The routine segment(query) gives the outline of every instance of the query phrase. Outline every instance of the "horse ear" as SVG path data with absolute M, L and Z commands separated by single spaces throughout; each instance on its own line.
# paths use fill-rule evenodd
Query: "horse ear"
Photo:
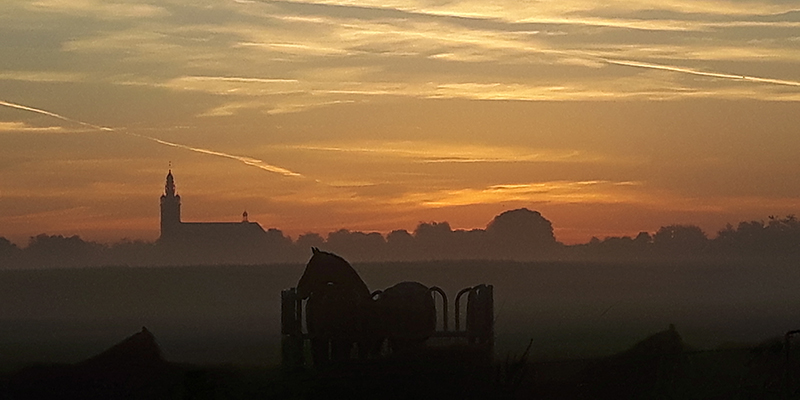
M 316 254 L 319 253 L 319 249 L 315 247 L 311 247 L 312 253 L 312 254 Z

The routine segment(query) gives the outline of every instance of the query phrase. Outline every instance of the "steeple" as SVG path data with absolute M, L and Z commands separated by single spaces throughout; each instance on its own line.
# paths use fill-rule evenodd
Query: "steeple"
M 166 177 L 165 191 L 165 195 L 169 197 L 174 197 L 175 195 L 175 188 L 174 179 L 170 169 Z
M 180 196 L 176 194 L 176 190 L 173 176 L 170 169 L 166 177 L 165 189 L 163 194 L 160 199 L 161 213 L 161 240 L 168 240 L 175 237 L 178 230 L 181 224 L 180 209 L 181 203 Z

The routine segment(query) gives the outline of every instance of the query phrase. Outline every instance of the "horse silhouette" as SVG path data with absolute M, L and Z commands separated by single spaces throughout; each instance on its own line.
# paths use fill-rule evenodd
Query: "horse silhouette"
M 360 357 L 366 356 L 375 345 L 376 336 L 375 319 L 373 315 L 374 304 L 367 286 L 348 262 L 337 255 L 312 248 L 312 255 L 297 286 L 297 293 L 301 299 L 308 299 L 306 306 L 306 322 L 311 342 L 312 358 L 315 365 L 323 365 L 330 361 L 349 359 L 354 343 L 358 343 L 358 353 Z
M 306 306 L 306 325 L 310 336 L 313 362 L 317 365 L 322 365 L 330 361 L 339 361 L 349 358 L 356 343 L 359 357 L 371 357 L 379 354 L 384 342 L 388 341 L 389 349 L 394 353 L 408 353 L 421 346 L 435 332 L 436 318 L 435 300 L 429 288 L 418 282 L 402 282 L 382 291 L 377 291 L 371 294 L 367 286 L 350 264 L 340 256 L 312 247 L 312 255 L 297 286 L 297 294 L 302 299 L 308 299 Z

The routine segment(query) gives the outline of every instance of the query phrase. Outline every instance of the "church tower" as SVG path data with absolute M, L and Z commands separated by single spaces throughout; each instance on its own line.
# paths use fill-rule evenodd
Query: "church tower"
M 166 181 L 164 194 L 160 197 L 161 217 L 161 239 L 171 239 L 175 237 L 181 223 L 180 210 L 180 196 L 176 194 L 174 179 L 170 169 L 166 177 Z

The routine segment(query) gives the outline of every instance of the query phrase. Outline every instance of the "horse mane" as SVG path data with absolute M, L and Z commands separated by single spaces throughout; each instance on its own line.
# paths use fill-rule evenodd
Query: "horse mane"
M 332 282 L 335 284 L 348 286 L 361 295 L 368 298 L 370 294 L 369 290 L 366 284 L 351 264 L 342 257 L 333 253 L 320 250 L 316 247 L 312 247 L 313 257 L 309 264 L 313 261 L 318 263 L 321 262 L 325 263 L 329 266 L 335 266 L 337 276 L 343 279 L 339 282 Z M 314 259 L 317 257 L 323 257 L 323 259 Z
M 350 266 L 349 262 L 348 262 L 342 257 L 334 253 L 321 250 L 315 247 L 312 247 L 312 251 L 313 255 L 321 255 L 333 258 L 340 262 L 344 263 Z

